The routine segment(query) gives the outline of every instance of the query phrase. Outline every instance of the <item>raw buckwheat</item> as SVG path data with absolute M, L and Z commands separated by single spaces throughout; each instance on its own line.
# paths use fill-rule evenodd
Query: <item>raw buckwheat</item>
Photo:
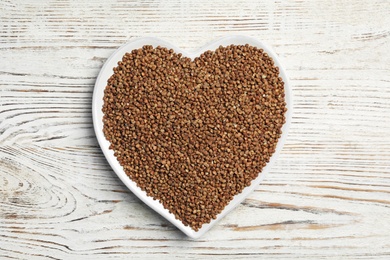
M 111 143 L 110 147 L 126 173 L 136 184 L 150 196 L 156 199 L 178 219 L 196 231 L 217 216 L 229 202 L 258 176 L 274 152 L 285 120 L 286 107 L 283 81 L 272 59 L 261 49 L 247 45 L 232 45 L 212 51 L 207 51 L 193 61 L 167 48 L 147 46 L 125 54 L 109 79 L 104 93 L 103 120 L 105 137 Z

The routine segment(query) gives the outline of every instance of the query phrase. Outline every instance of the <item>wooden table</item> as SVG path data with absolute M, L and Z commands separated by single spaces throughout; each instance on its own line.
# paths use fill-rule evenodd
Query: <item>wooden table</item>
M 330 258 L 351 259 L 390 259 L 390 2 L 385 0 L 307 1 L 150 1 L 92 1 L 76 0 L 39 1 L 3 0 L 0 7 L 0 258 L 31 259 L 100 259 L 117 258 L 134 259 L 206 259 L 326 259 Z M 145 36 L 156 36 L 171 42 L 184 49 L 193 50 L 219 37 L 232 34 L 242 34 L 255 37 L 271 45 L 284 63 L 291 81 L 294 97 L 294 110 L 291 130 L 282 154 L 262 185 L 235 210 L 199 240 L 191 240 L 142 203 L 120 182 L 107 163 L 95 139 L 91 115 L 92 94 L 95 80 L 103 63 L 116 48 L 133 38 Z

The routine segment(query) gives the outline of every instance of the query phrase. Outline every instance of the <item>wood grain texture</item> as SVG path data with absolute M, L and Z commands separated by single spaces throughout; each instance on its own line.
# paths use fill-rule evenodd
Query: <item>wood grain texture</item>
M 138 259 L 203 259 L 207 257 L 218 259 L 372 259 L 390 259 L 390 2 L 385 0 L 307 1 L 294 0 L 286 1 L 86 1 L 82 0 L 22 1 L 2 0 L 0 7 L 0 259 L 102 259 L 115 258 Z M 291 130 L 282 154 L 263 184 L 240 206 L 200 239 L 195 241 L 189 239 L 142 203 L 122 184 L 109 167 L 95 139 L 91 116 L 91 105 L 94 82 L 103 63 L 116 48 L 135 37 L 157 36 L 188 50 L 195 49 L 219 37 L 232 34 L 250 35 L 271 45 L 284 63 L 291 81 L 294 95 L 294 110 Z

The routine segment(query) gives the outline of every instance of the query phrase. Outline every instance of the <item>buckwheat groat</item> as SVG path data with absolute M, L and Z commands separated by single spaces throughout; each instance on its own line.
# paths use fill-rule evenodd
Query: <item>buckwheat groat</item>
M 268 55 L 263 50 L 247 45 L 231 45 L 212 51 L 208 51 L 192 61 L 166 48 L 147 46 L 126 54 L 118 64 L 108 82 L 105 90 L 103 111 L 104 133 L 126 174 L 143 190 L 150 196 L 158 200 L 181 221 L 195 230 L 201 228 L 204 223 L 208 223 L 220 213 L 229 202 L 258 176 L 274 152 L 285 120 L 286 105 L 284 97 L 284 84 L 279 75 L 279 70 Z

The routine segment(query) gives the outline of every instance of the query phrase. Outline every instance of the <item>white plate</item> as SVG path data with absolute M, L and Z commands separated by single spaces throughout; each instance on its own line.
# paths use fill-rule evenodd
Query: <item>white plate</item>
M 150 37 L 140 38 L 127 43 L 115 51 L 107 60 L 101 70 L 97 78 L 94 89 L 92 109 L 94 129 L 101 148 L 107 160 L 115 172 L 125 185 L 139 198 L 146 204 L 164 217 L 191 238 L 198 238 L 204 234 L 214 225 L 244 200 L 261 182 L 277 158 L 285 142 L 291 121 L 292 109 L 292 105 L 290 85 L 284 69 L 276 55 L 271 49 L 263 43 L 253 38 L 245 36 L 228 36 L 212 42 L 194 52 L 188 52 L 160 39 Z M 233 44 L 236 45 L 242 45 L 247 44 L 261 48 L 273 58 L 275 65 L 279 67 L 280 75 L 284 79 L 285 93 L 285 99 L 288 111 L 285 115 L 286 121 L 282 129 L 283 133 L 278 142 L 275 152 L 266 166 L 256 179 L 230 202 L 220 214 L 208 224 L 204 224 L 200 230 L 195 231 L 178 220 L 168 210 L 163 207 L 161 203 L 149 196 L 136 185 L 126 174 L 114 155 L 113 151 L 108 148 L 110 144 L 106 139 L 103 133 L 103 111 L 102 113 L 104 91 L 108 79 L 113 73 L 113 68 L 117 66 L 117 62 L 122 60 L 124 54 L 145 45 L 151 45 L 154 47 L 160 46 L 172 49 L 176 52 L 192 59 L 199 56 L 204 52 L 208 50 L 216 50 L 220 45 L 225 46 Z

